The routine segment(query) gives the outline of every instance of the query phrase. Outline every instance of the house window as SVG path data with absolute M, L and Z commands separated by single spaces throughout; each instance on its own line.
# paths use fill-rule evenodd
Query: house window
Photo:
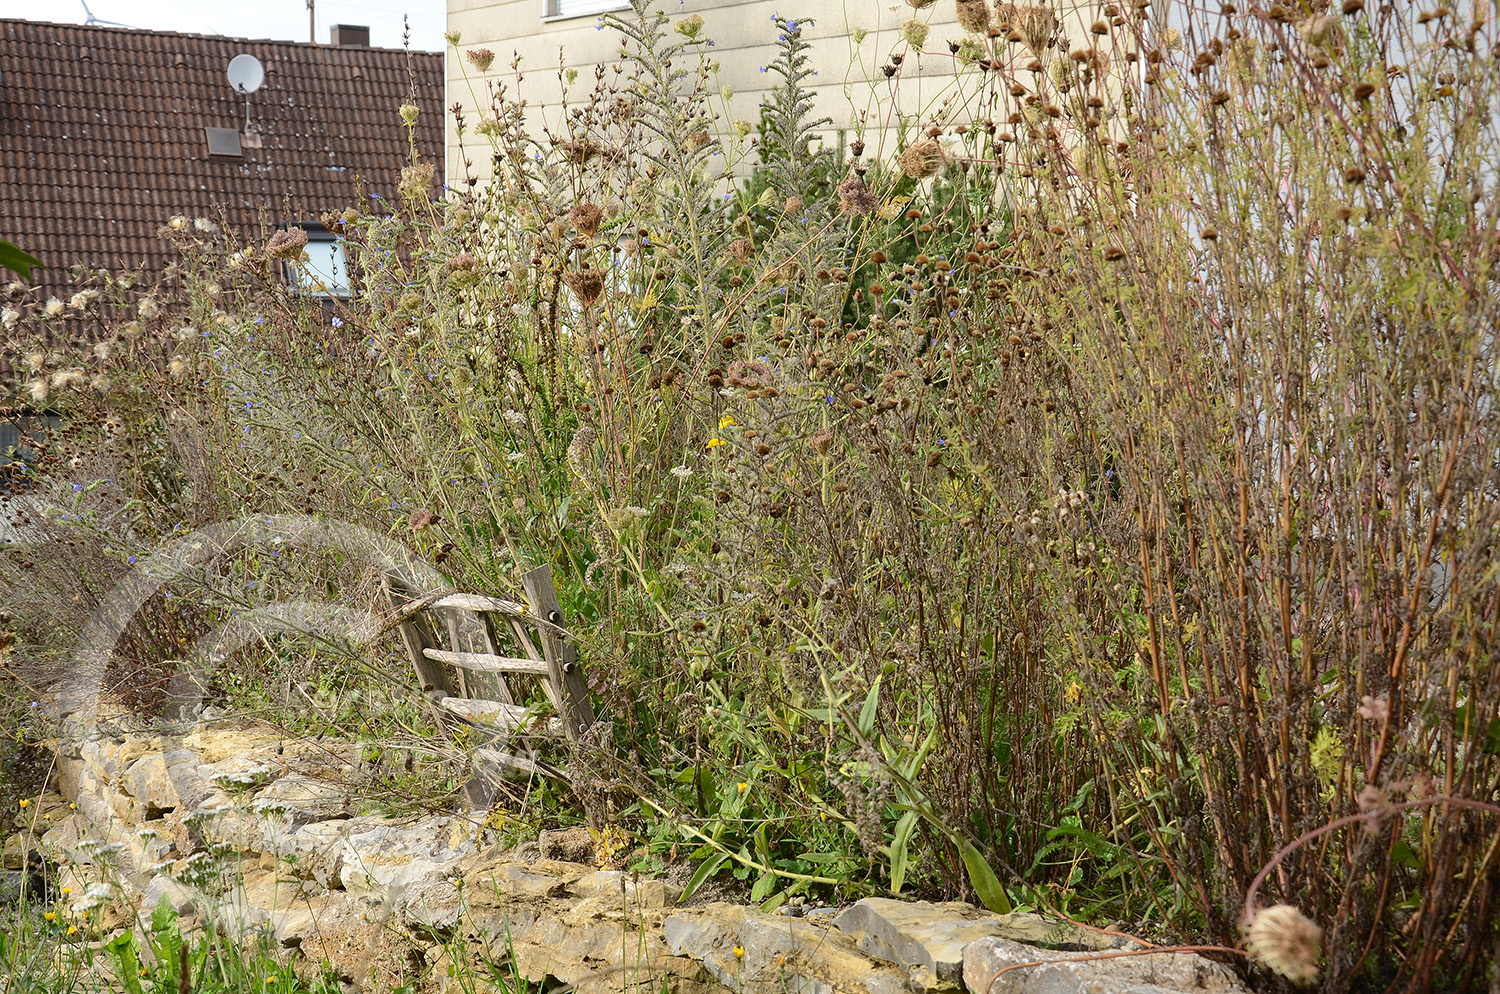
M 544 0 L 544 17 L 560 19 L 583 16 L 627 9 L 630 4 L 621 0 Z
M 308 262 L 292 268 L 297 286 L 313 297 L 346 299 L 350 296 L 350 283 L 349 264 L 343 241 L 321 224 L 308 222 L 298 225 L 307 232 L 308 240 L 305 250 Z
M 25 491 L 28 477 L 31 464 L 40 458 L 42 448 L 62 424 L 57 416 L 27 414 L 6 417 L 0 421 L 0 495 Z M 0 517 L 4 516 L 5 510 L 0 507 Z

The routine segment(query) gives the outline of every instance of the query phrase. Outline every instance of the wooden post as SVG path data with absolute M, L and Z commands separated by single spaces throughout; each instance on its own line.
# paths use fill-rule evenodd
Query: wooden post
M 575 646 L 566 638 L 564 620 L 552 580 L 550 566 L 544 564 L 522 575 L 521 579 L 534 615 L 540 622 L 543 652 L 549 668 L 550 681 L 560 700 L 566 734 L 570 740 L 576 741 L 595 719 L 582 669 L 578 664 Z
M 426 637 L 419 626 L 419 617 L 415 615 L 400 622 L 399 631 L 423 693 L 434 701 L 440 701 L 444 697 L 453 696 L 443 665 L 427 658 L 422 651 L 427 648 L 437 648 L 435 640 Z M 393 572 L 387 572 L 382 578 L 382 591 L 391 610 L 398 610 L 419 595 L 404 578 Z

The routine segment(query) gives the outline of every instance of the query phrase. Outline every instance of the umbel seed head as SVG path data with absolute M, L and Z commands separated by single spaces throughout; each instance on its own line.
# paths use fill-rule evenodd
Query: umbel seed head
M 899 158 L 900 169 L 908 176 L 915 179 L 922 179 L 936 174 L 944 163 L 943 149 L 935 138 L 926 138 L 907 147 Z
M 1247 926 L 1246 947 L 1251 957 L 1276 973 L 1300 984 L 1312 983 L 1319 975 L 1323 933 L 1320 927 L 1294 906 L 1282 904 L 1259 911 Z

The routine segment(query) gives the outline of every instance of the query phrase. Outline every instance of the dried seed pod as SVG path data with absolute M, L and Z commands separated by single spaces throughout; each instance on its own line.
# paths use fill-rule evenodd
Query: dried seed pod
M 987 32 L 990 26 L 990 13 L 988 0 L 956 0 L 956 14 L 958 22 L 966 31 L 976 34 L 982 34 Z
M 910 144 L 897 160 L 900 167 L 907 176 L 916 179 L 923 179 L 936 174 L 944 164 L 945 156 L 941 145 L 936 139 L 929 138 Z
M 585 201 L 574 205 L 568 213 L 568 218 L 581 235 L 592 238 L 597 232 L 602 219 L 603 213 L 600 207 L 590 202 Z
M 591 308 L 598 300 L 604 290 L 604 279 L 602 271 L 588 267 L 578 270 L 570 271 L 563 276 L 564 281 L 573 292 L 584 308 Z

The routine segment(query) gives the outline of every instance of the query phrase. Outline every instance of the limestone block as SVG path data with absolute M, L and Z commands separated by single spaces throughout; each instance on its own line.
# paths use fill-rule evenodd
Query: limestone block
M 197 898 L 191 889 L 165 875 L 159 874 L 151 879 L 142 893 L 139 905 L 140 914 L 147 920 L 164 899 L 176 914 L 183 916 L 194 914 L 197 909 Z
M 865 898 L 837 916 L 833 923 L 853 939 L 865 953 L 906 970 L 917 989 L 952 990 L 962 986 L 963 947 L 977 939 L 994 935 L 1037 944 L 1082 949 L 1101 949 L 1113 946 L 1111 937 L 1030 914 L 995 915 L 962 903 L 905 902 L 891 899 Z
M 637 875 L 620 871 L 603 870 L 591 872 L 567 884 L 568 891 L 582 898 L 599 898 L 636 912 L 645 909 L 660 909 L 676 904 L 682 893 L 681 888 L 661 879 L 641 878 Z
M 802 994 L 832 994 L 836 991 L 870 994 L 900 994 L 907 990 L 906 973 L 874 963 L 843 933 L 803 918 L 767 915 L 754 908 L 717 904 L 667 917 L 663 929 L 668 950 L 675 955 L 687 955 L 700 962 L 717 982 L 743 994 L 779 994 L 788 990 Z M 744 955 L 735 956 L 737 947 Z
M 460 888 L 451 881 L 443 880 L 433 885 L 409 890 L 398 903 L 397 914 L 405 926 L 417 933 L 431 938 L 446 937 L 456 928 L 464 913 L 464 904 Z
M 509 901 L 520 898 L 543 898 L 563 894 L 571 878 L 548 873 L 543 861 L 530 865 L 514 860 L 502 858 L 483 861 L 468 871 L 464 877 L 465 897 L 471 906 L 479 908 L 505 907 Z
M 448 818 L 425 819 L 416 823 L 380 825 L 345 839 L 340 879 L 349 895 L 387 905 L 408 887 L 434 883 L 457 862 L 476 850 L 478 833 L 467 819 Z
M 1084 960 L 1093 953 L 1046 950 L 998 937 L 986 937 L 971 943 L 965 948 L 963 958 L 963 980 L 970 994 L 1175 994 L 1244 994 L 1245 989 L 1227 967 L 1193 954 L 1160 953 L 1130 957 Z M 1034 963 L 1039 964 L 1005 971 L 1007 967 Z

